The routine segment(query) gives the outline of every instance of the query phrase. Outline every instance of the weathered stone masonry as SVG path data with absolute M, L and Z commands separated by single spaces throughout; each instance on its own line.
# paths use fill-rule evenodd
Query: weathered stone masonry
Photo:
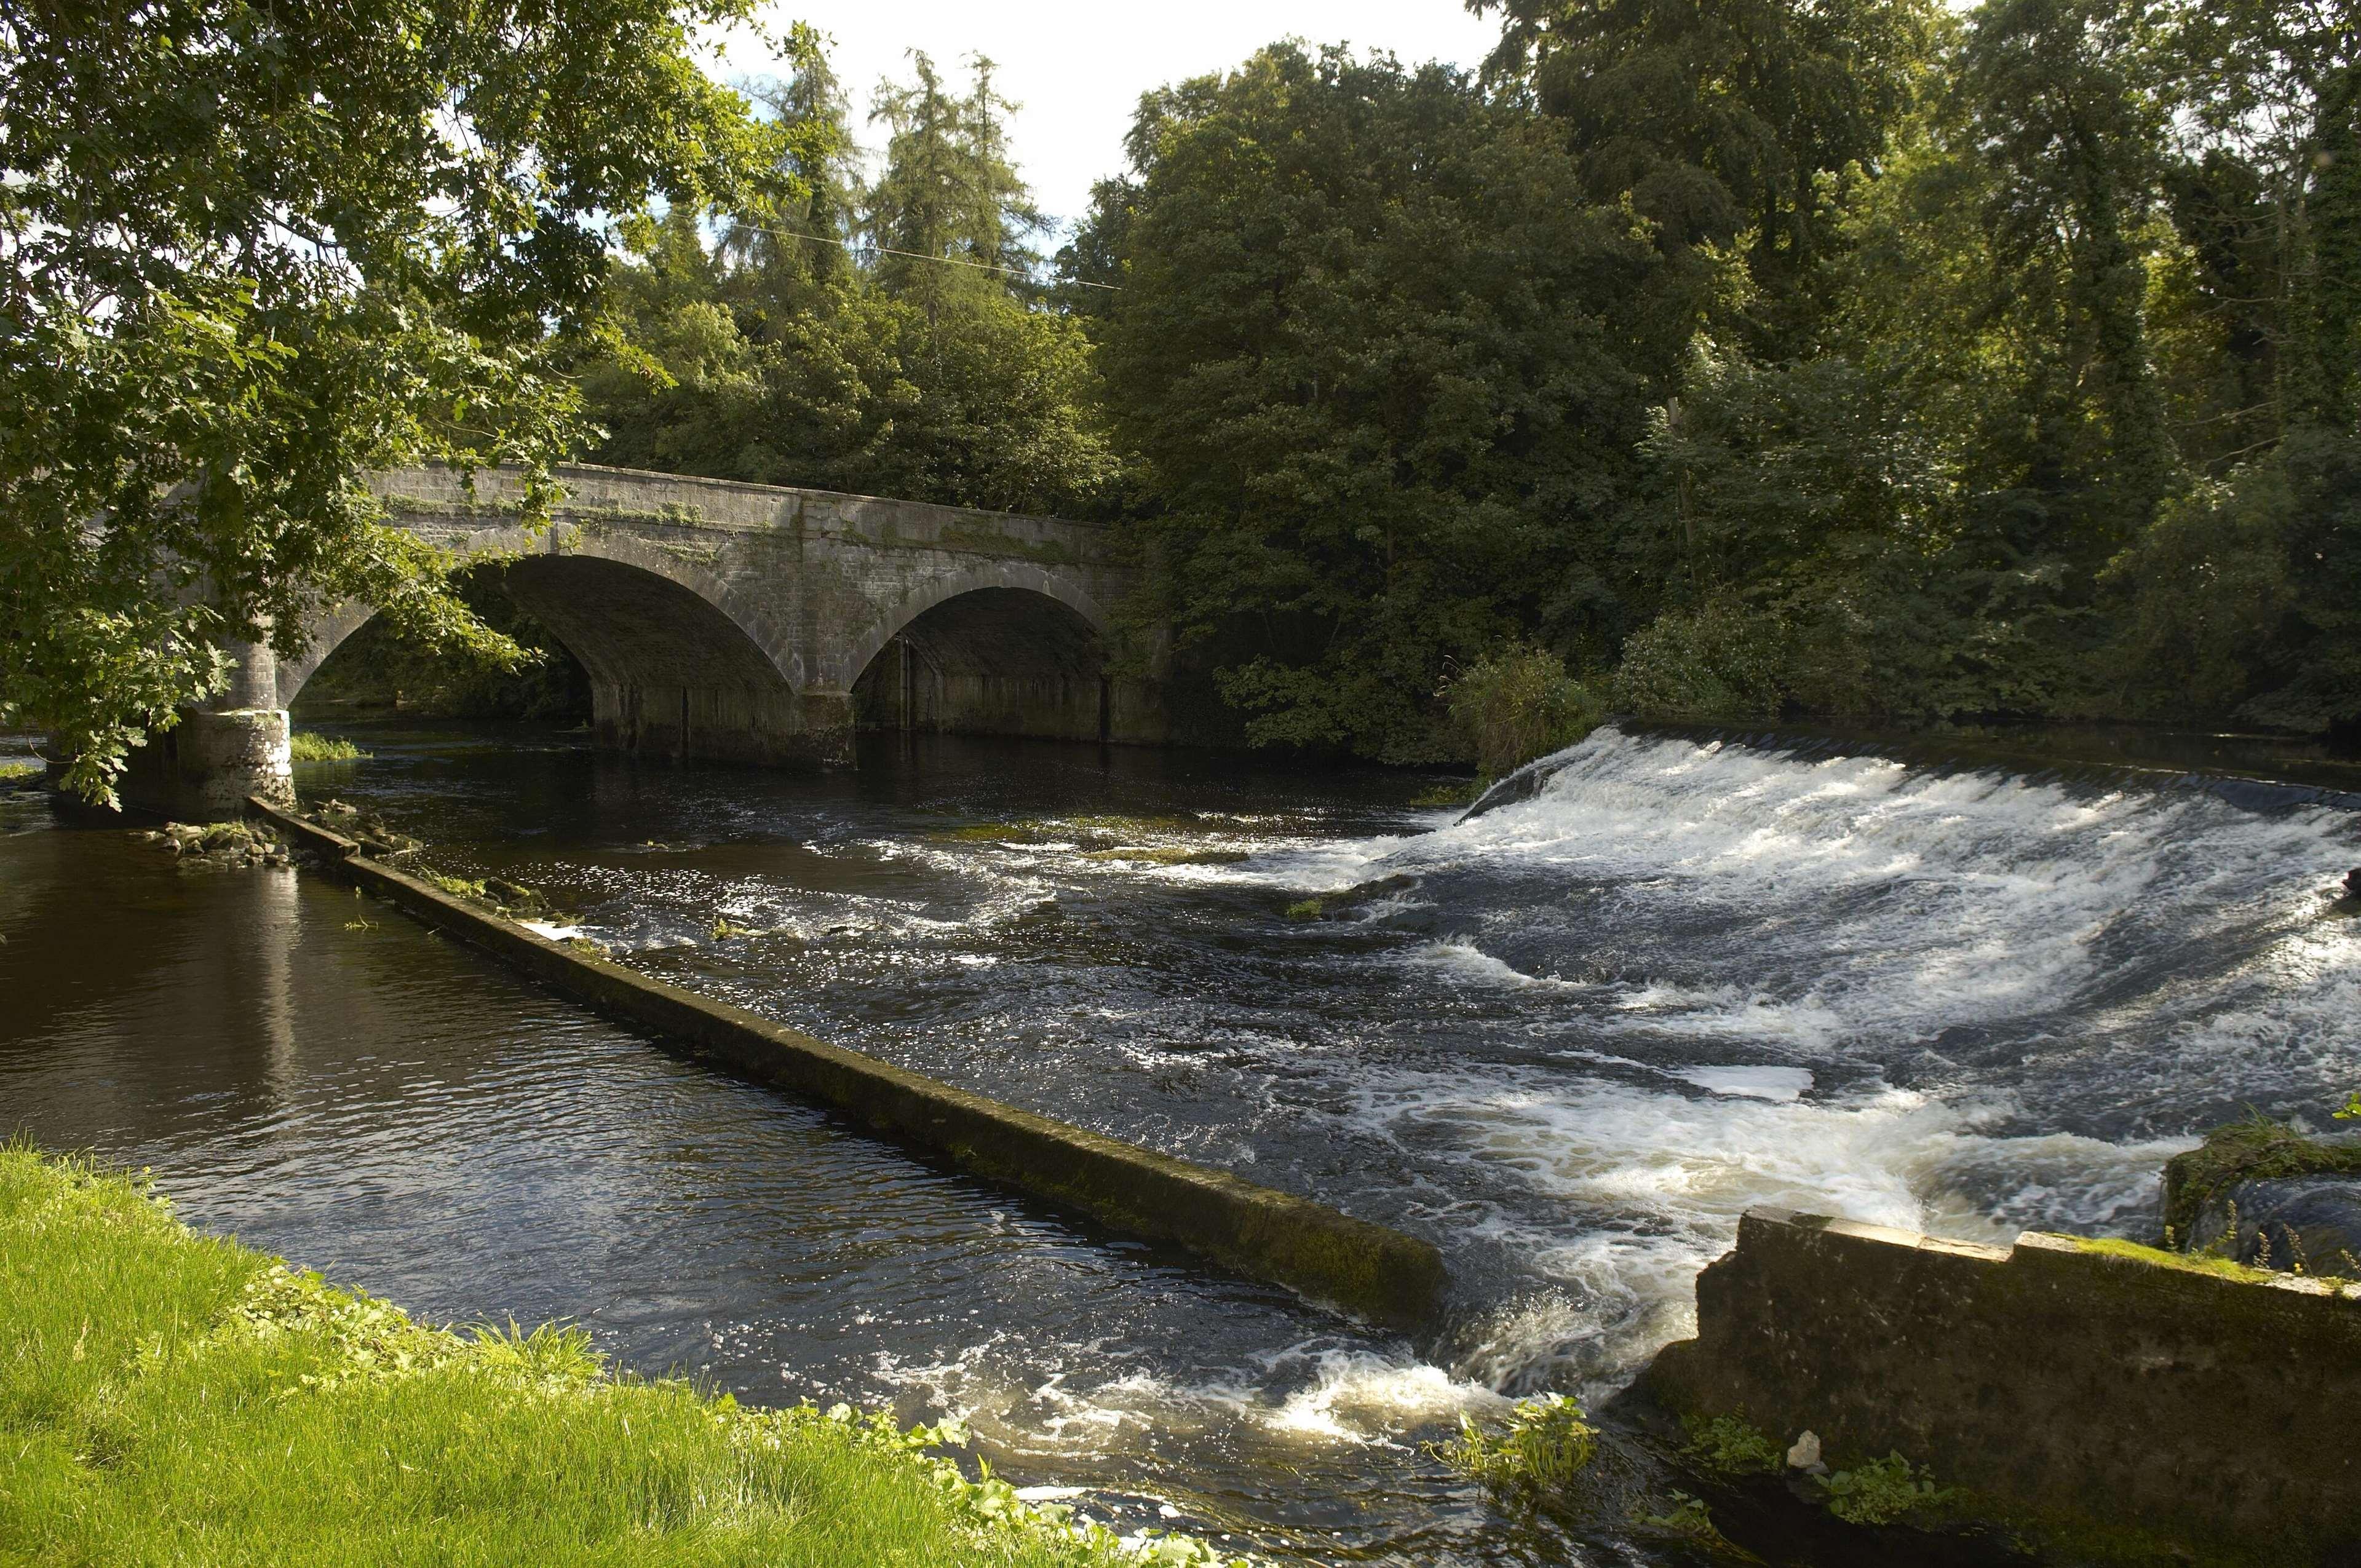
M 601 744 L 643 754 L 804 764 L 848 760 L 855 726 L 1152 743 L 1168 739 L 1159 685 L 1159 649 L 1124 645 L 1108 613 L 1134 582 L 1098 525 L 914 502 L 573 465 L 557 470 L 566 497 L 538 533 L 520 526 L 516 476 L 424 468 L 388 474 L 378 488 L 403 525 L 461 554 L 498 562 L 511 593 L 569 647 L 591 678 L 595 729 Z M 136 802 L 165 809 L 197 810 L 284 787 L 284 715 L 272 757 L 263 716 L 293 703 L 317 667 L 376 610 L 348 603 L 328 609 L 299 661 L 248 650 L 235 699 L 183 727 L 196 751 L 155 747 L 128 783 Z M 255 731 L 251 745 L 222 743 L 216 730 Z M 218 756 L 258 750 L 252 769 Z
M 1786 1444 L 1811 1431 L 1834 1467 L 1897 1453 L 1960 1489 L 1969 1514 L 2033 1530 L 2059 1541 L 2069 1561 L 2331 1566 L 2361 1562 L 2361 1286 L 2201 1267 L 2167 1255 L 2027 1232 L 2005 1251 L 1854 1223 L 1761 1208 L 1743 1217 L 1736 1247 L 1697 1280 L 1698 1337 L 1665 1347 L 1643 1381 L 1655 1398 L 1680 1415 L 1741 1417 Z

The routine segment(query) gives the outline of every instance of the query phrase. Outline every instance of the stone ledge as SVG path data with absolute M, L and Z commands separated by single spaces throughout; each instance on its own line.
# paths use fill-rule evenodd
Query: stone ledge
M 873 1129 L 947 1157 L 960 1168 L 1074 1209 L 1134 1234 L 1180 1245 L 1240 1275 L 1285 1287 L 1318 1306 L 1385 1328 L 1410 1333 L 1433 1326 L 1448 1283 L 1440 1253 L 1432 1244 L 1213 1168 L 1159 1153 L 1010 1106 L 818 1039 L 546 938 L 364 855 L 355 841 L 256 799 L 248 808 L 326 861 L 334 873 L 429 924 L 471 943 L 554 990 L 687 1044 L 757 1078 L 847 1113 Z
M 1973 1516 L 2033 1532 L 2080 1560 L 2312 1565 L 2361 1563 L 2361 1288 L 2214 1265 L 2125 1245 L 2027 1232 L 2008 1251 L 1767 1208 L 1743 1216 L 1736 1247 L 1698 1277 L 1698 1337 L 1665 1347 L 1645 1376 L 1644 1389 L 1675 1415 L 1742 1418 L 1785 1445 L 1812 1431 L 1835 1468 L 1895 1452 L 1964 1493 Z

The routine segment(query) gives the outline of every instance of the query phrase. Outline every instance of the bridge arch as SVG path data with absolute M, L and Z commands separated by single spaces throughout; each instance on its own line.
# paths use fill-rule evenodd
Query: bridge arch
M 862 727 L 1095 740 L 1109 739 L 1111 687 L 1107 668 L 1108 618 L 1075 583 L 1038 568 L 1002 564 L 932 578 L 907 594 L 853 644 L 848 658 L 854 713 Z
M 840 750 L 846 718 L 841 698 L 806 701 L 802 662 L 767 615 L 694 563 L 661 547 L 610 534 L 567 538 L 554 532 L 536 542 L 517 529 L 471 534 L 456 548 L 497 568 L 505 589 L 573 654 L 590 678 L 593 728 L 602 744 L 639 752 L 770 762 L 823 760 Z M 324 616 L 303 658 L 279 665 L 279 701 L 290 706 L 322 663 L 376 613 L 374 607 L 347 602 Z

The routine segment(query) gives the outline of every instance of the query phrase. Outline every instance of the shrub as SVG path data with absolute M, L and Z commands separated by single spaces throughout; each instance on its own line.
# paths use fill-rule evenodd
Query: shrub
M 1628 641 L 1610 693 L 1617 707 L 1647 718 L 1682 720 L 1758 720 L 1776 716 L 1782 700 L 1777 628 L 1763 618 L 1716 605 L 1691 613 L 1667 612 Z
M 1531 761 L 1577 742 L 1604 719 L 1604 706 L 1594 693 L 1572 677 L 1557 656 L 1537 647 L 1510 644 L 1470 665 L 1446 685 L 1444 695 L 1452 718 L 1474 751 L 1479 768 L 1486 778 L 1499 777 Z
M 1564 1486 L 1589 1464 L 1597 1451 L 1598 1430 L 1589 1424 L 1580 1405 L 1557 1394 L 1516 1403 L 1506 1429 L 1488 1432 L 1463 1415 L 1458 1439 L 1433 1450 L 1443 1461 L 1495 1488 L 1523 1486 L 1543 1489 Z

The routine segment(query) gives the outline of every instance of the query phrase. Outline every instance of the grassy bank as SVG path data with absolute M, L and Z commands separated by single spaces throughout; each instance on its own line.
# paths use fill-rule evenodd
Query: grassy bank
M 846 1564 L 1079 1564 L 1142 1561 L 1102 1530 L 1078 1536 L 1051 1511 L 1027 1509 L 1002 1482 L 967 1482 L 950 1463 L 921 1452 L 934 1437 L 839 1410 L 752 1411 L 675 1382 L 642 1380 L 607 1371 L 578 1330 L 449 1332 L 420 1325 L 390 1305 L 337 1288 L 233 1242 L 191 1234 L 137 1180 L 17 1146 L 0 1148 L 0 1563 L 46 1565 L 205 1563 Z M 1196 1543 L 1167 1540 L 1147 1560 L 1212 1562 Z

